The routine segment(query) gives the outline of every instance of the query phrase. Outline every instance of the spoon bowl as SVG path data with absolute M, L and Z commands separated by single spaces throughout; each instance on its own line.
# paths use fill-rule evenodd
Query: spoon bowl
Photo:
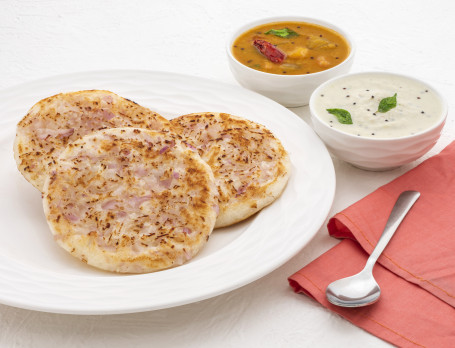
M 379 298 L 381 291 L 379 286 L 371 273 L 366 270 L 364 270 L 357 274 L 346 278 L 340 279 L 330 284 L 326 291 L 326 295 L 330 303 L 340 306 L 347 307 L 359 307 L 375 303 Z
M 359 307 L 369 305 L 375 303 L 379 298 L 381 291 L 379 286 L 375 280 L 372 272 L 375 264 L 378 258 L 388 243 L 406 215 L 416 201 L 420 197 L 420 193 L 416 191 L 406 191 L 401 193 L 396 202 L 389 217 L 383 232 L 376 246 L 367 261 L 365 268 L 358 274 L 332 282 L 326 289 L 326 296 L 329 302 L 335 305 L 345 307 Z

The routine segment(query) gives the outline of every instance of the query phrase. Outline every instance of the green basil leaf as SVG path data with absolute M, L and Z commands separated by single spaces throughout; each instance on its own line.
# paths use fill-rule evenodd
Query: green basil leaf
M 380 101 L 378 108 L 378 112 L 384 113 L 388 111 L 397 106 L 397 93 L 395 93 L 394 96 L 385 98 Z
M 340 123 L 345 124 L 353 124 L 353 122 L 351 116 L 351 115 L 347 110 L 334 108 L 335 109 L 326 109 L 328 112 L 336 117 Z
M 282 29 L 272 29 L 266 32 L 265 34 L 267 35 L 271 34 L 282 38 L 288 38 L 292 37 L 299 36 L 299 34 L 292 30 L 288 28 L 284 28 Z

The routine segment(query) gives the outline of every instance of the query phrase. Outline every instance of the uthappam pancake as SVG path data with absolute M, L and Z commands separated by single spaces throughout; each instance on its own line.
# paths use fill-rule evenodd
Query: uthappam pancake
M 189 260 L 204 246 L 214 227 L 217 214 L 217 191 L 211 169 L 199 156 L 168 134 L 136 128 L 112 128 L 90 134 L 69 144 L 59 157 L 45 182 L 43 194 L 43 203 L 45 215 L 56 242 L 74 256 L 91 265 L 109 271 L 133 273 L 151 272 L 180 265 Z
M 112 92 L 101 90 L 82 91 L 58 94 L 44 99 L 35 104 L 18 124 L 14 146 L 15 157 L 18 168 L 25 178 L 37 188 L 42 191 L 44 180 L 50 167 L 67 144 L 87 134 L 101 129 L 117 127 L 133 127 L 164 131 L 169 131 L 169 122 L 158 114 L 127 99 L 121 97 Z
M 290 174 L 291 166 L 288 154 L 280 142 L 266 127 L 246 119 L 224 113 L 195 113 L 181 116 L 171 120 L 174 131 L 182 137 L 212 168 L 219 193 L 219 213 L 215 227 L 221 227 L 230 225 L 240 221 L 252 215 L 274 201 L 282 193 Z

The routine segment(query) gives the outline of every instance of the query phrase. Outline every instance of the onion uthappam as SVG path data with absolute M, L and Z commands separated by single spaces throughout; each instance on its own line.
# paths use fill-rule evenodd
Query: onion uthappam
M 215 227 L 221 227 L 233 224 L 249 217 L 274 201 L 283 191 L 290 175 L 291 165 L 288 154 L 278 139 L 265 127 L 252 121 L 224 113 L 196 113 L 181 116 L 171 120 L 174 131 L 207 162 L 213 171 L 219 194 L 219 213 Z
M 55 160 L 68 144 L 85 135 L 101 129 L 120 127 L 132 127 L 143 128 L 161 131 L 169 131 L 169 122 L 163 117 L 158 114 L 127 99 L 121 97 L 112 92 L 101 90 L 82 91 L 58 94 L 44 99 L 35 104 L 18 124 L 14 146 L 14 153 L 18 169 L 33 186 L 42 191 L 45 177 Z
M 112 128 L 90 134 L 69 144 L 57 159 L 45 182 L 43 194 L 43 203 L 45 215 L 56 242 L 74 256 L 91 265 L 105 270 L 128 273 L 139 273 L 156 271 L 180 265 L 194 257 L 206 243 L 214 227 L 218 210 L 217 190 L 211 169 L 198 155 L 169 134 L 137 128 Z

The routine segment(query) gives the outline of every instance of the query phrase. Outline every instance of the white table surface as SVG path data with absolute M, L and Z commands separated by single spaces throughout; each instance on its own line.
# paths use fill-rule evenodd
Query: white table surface
M 455 74 L 454 64 L 455 52 L 455 1 L 407 1 L 385 0 L 380 1 L 328 0 L 311 1 L 297 0 L 275 1 L 261 0 L 179 1 L 118 1 L 0 0 L 0 89 L 51 75 L 98 69 L 143 69 L 171 71 L 209 78 L 226 83 L 237 84 L 230 73 L 225 56 L 225 40 L 229 32 L 243 23 L 259 17 L 289 14 L 318 17 L 338 24 L 350 32 L 357 42 L 358 48 L 352 71 L 381 70 L 405 73 L 424 79 L 438 87 L 449 101 L 449 116 L 441 139 L 425 158 L 438 152 L 455 138 L 454 114 Z M 208 300 L 173 308 L 142 313 L 104 316 L 76 316 L 37 312 L 0 305 L 0 347 L 194 347 L 388 347 L 387 343 L 349 323 L 305 296 L 294 294 L 287 283 L 287 277 L 335 245 L 337 241 L 329 237 L 324 224 L 315 237 L 300 253 L 274 272 L 244 287 Z M 369 172 L 357 169 L 334 158 L 337 182 L 336 194 L 330 216 L 413 167 L 423 159 L 389 172 Z M 290 109 L 309 123 L 309 107 Z

